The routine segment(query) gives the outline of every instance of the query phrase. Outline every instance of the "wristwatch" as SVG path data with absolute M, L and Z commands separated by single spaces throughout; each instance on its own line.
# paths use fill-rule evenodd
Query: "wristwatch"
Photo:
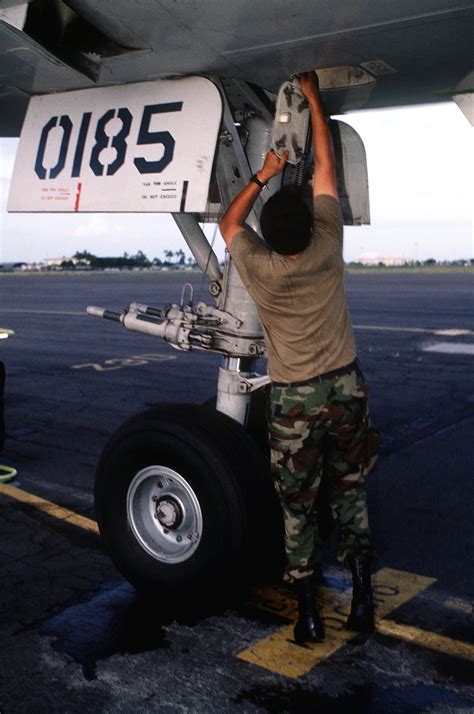
M 255 183 L 262 189 L 266 187 L 267 187 L 267 183 L 262 182 L 257 176 L 256 174 L 255 174 L 251 176 L 250 181 L 254 182 Z

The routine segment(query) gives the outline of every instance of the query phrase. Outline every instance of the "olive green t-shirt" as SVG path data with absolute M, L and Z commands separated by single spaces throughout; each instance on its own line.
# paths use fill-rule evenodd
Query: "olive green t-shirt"
M 268 362 L 268 373 L 273 381 L 287 383 L 303 381 L 349 364 L 356 358 L 356 350 L 343 282 L 344 267 L 342 254 L 343 224 L 339 202 L 330 195 L 318 195 L 314 201 L 314 231 L 310 245 L 294 259 L 274 252 L 246 231 L 238 234 L 231 243 L 231 253 L 244 286 L 256 304 L 264 333 Z

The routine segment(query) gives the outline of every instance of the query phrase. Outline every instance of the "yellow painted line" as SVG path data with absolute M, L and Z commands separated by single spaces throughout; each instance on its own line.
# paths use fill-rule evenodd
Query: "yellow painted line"
M 358 635 L 345 629 L 345 622 L 350 611 L 351 591 L 350 587 L 343 591 L 337 591 L 327 588 L 320 588 L 318 594 L 319 604 L 325 625 L 326 637 L 322 643 L 309 644 L 303 647 L 296 645 L 293 640 L 293 624 L 282 628 L 268 637 L 261 640 L 237 655 L 240 659 L 290 678 L 298 678 L 338 650 Z M 373 585 L 377 617 L 383 617 L 437 581 L 434 579 L 388 568 L 384 568 L 374 576 Z M 265 588 L 259 591 L 251 603 L 256 607 L 294 620 L 296 615 L 296 602 L 288 597 L 288 591 L 283 588 Z
M 382 619 L 377 622 L 377 630 L 382 634 L 399 639 L 442 653 L 468 660 L 474 661 L 474 645 L 470 643 L 457 640 L 411 626 L 397 623 L 390 620 Z
M 4 495 L 21 502 L 29 505 L 43 512 L 52 517 L 94 533 L 98 534 L 99 530 L 96 522 L 88 518 L 75 513 L 54 503 L 27 492 L 17 487 L 6 484 L 0 484 L 0 495 Z

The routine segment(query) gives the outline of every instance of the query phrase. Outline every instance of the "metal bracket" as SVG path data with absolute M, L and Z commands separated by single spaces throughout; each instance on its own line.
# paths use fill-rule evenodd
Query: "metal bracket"
M 269 375 L 260 375 L 255 373 L 243 372 L 238 369 L 232 369 L 232 364 L 228 367 L 221 367 L 219 370 L 219 392 L 226 395 L 227 400 L 233 396 L 239 396 L 248 395 L 259 390 L 271 382 Z
M 240 377 L 239 390 L 240 394 L 246 394 L 254 392 L 271 383 L 271 378 L 267 375 L 255 375 L 251 377 Z

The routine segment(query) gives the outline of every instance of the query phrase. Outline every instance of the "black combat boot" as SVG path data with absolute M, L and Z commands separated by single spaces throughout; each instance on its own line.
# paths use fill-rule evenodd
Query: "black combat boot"
M 353 594 L 352 598 L 351 611 L 346 624 L 346 629 L 363 633 L 369 633 L 375 631 L 374 611 L 371 582 L 370 567 L 370 556 L 365 553 L 355 553 L 347 555 L 346 564 L 352 570 L 353 588 Z
M 321 642 L 324 638 L 324 627 L 315 600 L 315 594 L 314 581 L 309 578 L 295 584 L 298 601 L 299 618 L 294 628 L 294 639 L 297 644 L 302 644 L 306 642 Z

